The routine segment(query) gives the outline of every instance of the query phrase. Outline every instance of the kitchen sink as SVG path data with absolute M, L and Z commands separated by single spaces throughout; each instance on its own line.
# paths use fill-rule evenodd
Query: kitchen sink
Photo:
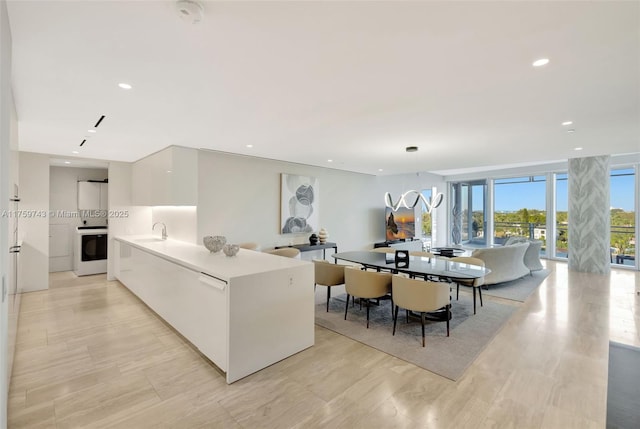
M 139 243 L 149 243 L 167 241 L 160 238 L 143 238 L 141 239 L 136 239 L 135 241 Z

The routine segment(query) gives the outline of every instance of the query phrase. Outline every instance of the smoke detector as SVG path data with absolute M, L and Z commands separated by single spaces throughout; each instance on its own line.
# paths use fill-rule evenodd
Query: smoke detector
M 191 24 L 195 24 L 201 21 L 204 14 L 204 10 L 203 6 L 199 3 L 193 0 L 178 0 L 175 5 L 176 5 L 176 9 L 180 18 L 187 22 Z

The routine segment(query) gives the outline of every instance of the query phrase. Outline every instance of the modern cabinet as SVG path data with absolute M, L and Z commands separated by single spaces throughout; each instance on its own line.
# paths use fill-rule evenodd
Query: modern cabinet
M 134 205 L 147 206 L 159 206 L 163 205 L 174 206 L 190 206 L 197 205 L 198 167 L 197 149 L 172 146 L 135 162 L 132 169 L 132 199 Z
M 108 183 L 91 181 L 80 181 L 78 184 L 78 210 L 108 210 Z
M 115 277 L 148 306 L 194 345 L 205 356 L 226 373 L 227 383 L 231 383 L 314 345 L 314 312 L 313 265 L 308 262 L 241 249 L 237 256 L 227 258 L 222 252 L 212 254 L 202 246 L 171 240 L 160 240 L 150 237 L 138 239 L 115 237 Z

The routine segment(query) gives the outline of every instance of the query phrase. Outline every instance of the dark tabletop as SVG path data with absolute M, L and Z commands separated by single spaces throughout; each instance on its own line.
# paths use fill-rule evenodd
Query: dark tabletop
M 489 269 L 482 267 L 465 263 L 453 262 L 449 259 L 433 257 L 429 258 L 414 256 L 410 256 L 408 268 L 397 268 L 395 262 L 395 255 L 392 253 L 384 253 L 368 251 L 351 251 L 349 252 L 342 252 L 331 255 L 338 260 L 342 260 L 361 264 L 370 267 L 410 274 L 435 276 L 443 278 L 460 279 L 472 279 L 482 277 L 490 273 Z

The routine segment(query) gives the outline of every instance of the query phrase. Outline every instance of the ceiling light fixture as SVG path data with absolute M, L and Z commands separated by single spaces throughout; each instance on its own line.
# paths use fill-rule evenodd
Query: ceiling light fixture
M 429 214 L 432 210 L 440 206 L 444 197 L 442 193 L 437 193 L 428 200 L 422 193 L 416 190 L 404 191 L 396 203 L 394 203 L 390 193 L 386 192 L 384 196 L 386 207 L 390 208 L 395 211 L 402 207 L 413 210 L 421 199 L 424 203 Z M 408 153 L 417 152 L 419 147 L 415 146 L 407 146 L 404 150 Z M 409 196 L 415 196 L 415 200 L 410 204 L 406 203 Z M 419 173 L 416 174 L 419 178 Z
M 92 133 L 96 133 L 97 131 L 95 129 L 91 129 L 86 132 Z
M 247 144 L 246 147 L 249 148 L 253 148 L 253 145 L 251 144 Z
M 561 125 L 566 126 L 571 125 L 574 123 L 571 121 L 566 121 L 561 123 L 563 124 Z
M 204 10 L 203 6 L 199 3 L 193 0 L 178 0 L 175 5 L 177 12 L 181 19 L 188 23 L 192 24 L 196 24 L 202 20 L 204 14 Z
M 74 151 L 76 150 L 72 151 L 72 154 L 79 154 L 79 151 Z
M 64 164 L 71 164 L 71 162 L 69 161 L 64 161 Z
M 574 150 L 576 151 L 580 151 L 584 149 L 581 147 L 575 147 Z
M 331 163 L 334 161 L 332 159 L 328 159 L 327 162 Z
M 549 59 L 545 58 L 541 58 L 533 62 L 532 65 L 535 67 L 540 67 L 548 64 L 549 63 Z
M 127 83 L 119 83 L 118 86 L 123 89 L 127 90 L 132 89 L 132 85 L 131 85 Z

